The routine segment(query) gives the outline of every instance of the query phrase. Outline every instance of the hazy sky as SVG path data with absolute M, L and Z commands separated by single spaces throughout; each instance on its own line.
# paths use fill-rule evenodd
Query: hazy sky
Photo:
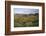
M 39 12 L 39 9 L 35 9 L 23 8 L 14 8 L 14 14 L 34 14 Z

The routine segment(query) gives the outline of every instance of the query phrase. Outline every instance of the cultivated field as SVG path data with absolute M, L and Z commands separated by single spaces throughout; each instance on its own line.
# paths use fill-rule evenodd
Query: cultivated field
M 39 18 L 38 13 L 34 14 L 18 14 L 14 15 L 14 27 L 30 27 L 39 26 Z

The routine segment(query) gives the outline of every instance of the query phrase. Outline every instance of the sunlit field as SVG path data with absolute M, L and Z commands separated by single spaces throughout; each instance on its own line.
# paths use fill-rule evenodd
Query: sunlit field
M 38 26 L 39 24 L 39 18 L 37 12 L 36 14 L 26 15 L 20 15 L 18 14 L 14 16 L 14 27 L 29 27 Z

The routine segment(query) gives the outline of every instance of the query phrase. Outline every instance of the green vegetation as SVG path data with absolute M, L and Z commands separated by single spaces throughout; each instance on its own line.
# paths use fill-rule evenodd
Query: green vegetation
M 14 27 L 30 27 L 39 26 L 39 19 L 38 14 L 34 15 L 33 14 L 29 16 L 19 16 L 18 18 L 18 15 L 15 15 L 14 18 Z

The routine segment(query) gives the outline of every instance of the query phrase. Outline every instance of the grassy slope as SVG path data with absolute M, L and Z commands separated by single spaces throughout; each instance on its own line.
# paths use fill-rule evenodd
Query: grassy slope
M 18 17 L 19 16 L 14 16 L 14 27 L 29 27 L 38 26 L 39 22 L 38 16 L 30 15 L 32 16 L 22 17 L 24 16 Z

